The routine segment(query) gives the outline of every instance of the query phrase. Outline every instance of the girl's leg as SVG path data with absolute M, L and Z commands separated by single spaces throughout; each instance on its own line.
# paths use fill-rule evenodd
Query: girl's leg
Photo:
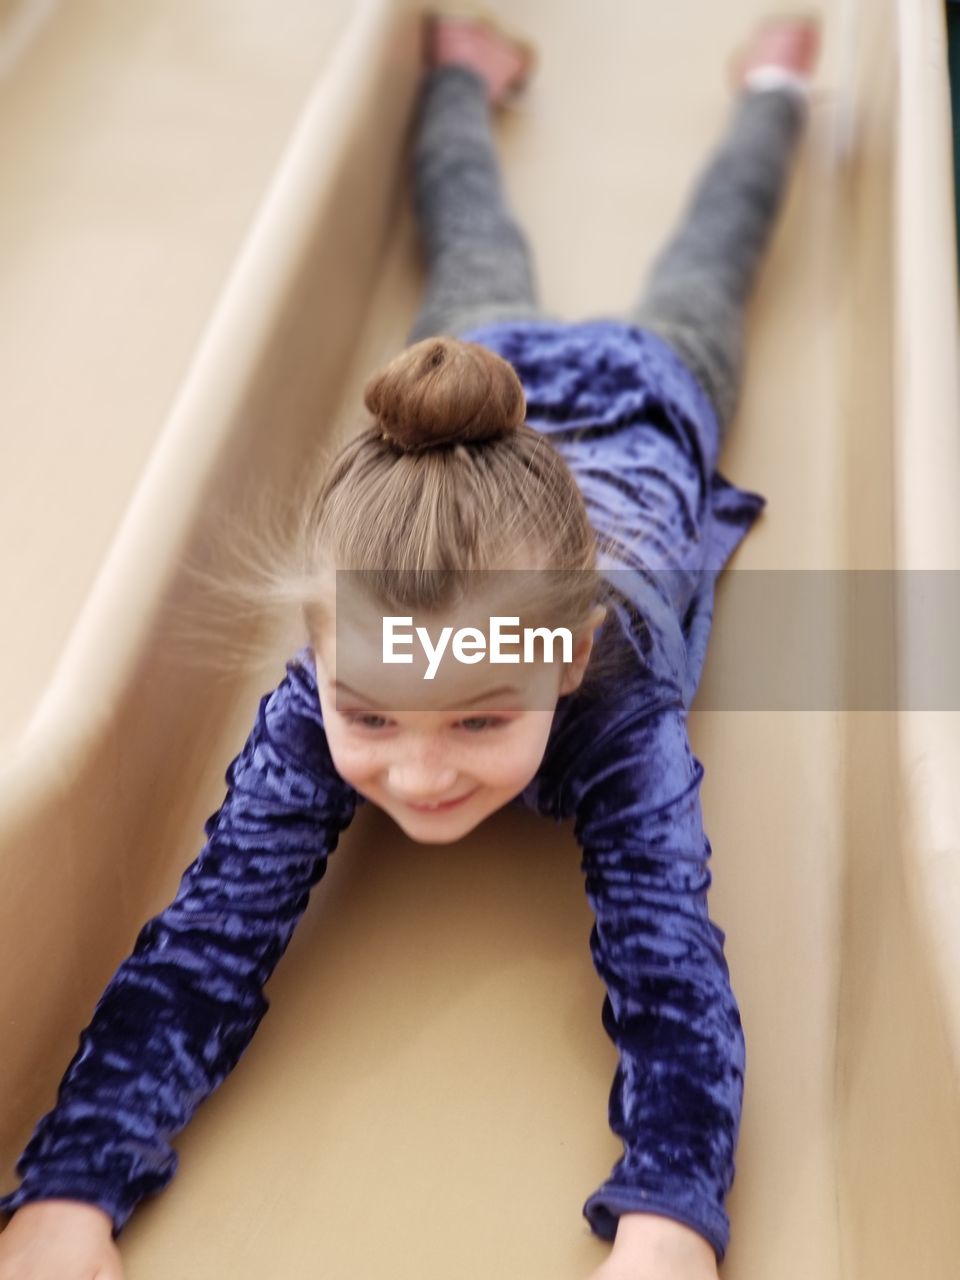
M 760 261 L 769 240 L 783 198 L 797 143 L 806 121 L 808 106 L 804 93 L 784 87 L 743 90 L 736 101 L 728 129 L 695 186 L 678 230 L 655 259 L 642 293 L 628 313 L 630 321 L 660 334 L 678 351 L 701 382 L 717 410 L 722 440 L 738 404 L 744 361 L 744 311 Z
M 427 280 L 423 303 L 407 338 L 408 344 L 439 333 L 456 334 L 485 322 L 539 316 L 534 263 L 526 236 L 506 204 L 492 130 L 488 85 L 481 74 L 465 65 L 448 64 L 431 67 L 425 74 L 418 106 L 412 155 L 413 205 L 426 262 Z

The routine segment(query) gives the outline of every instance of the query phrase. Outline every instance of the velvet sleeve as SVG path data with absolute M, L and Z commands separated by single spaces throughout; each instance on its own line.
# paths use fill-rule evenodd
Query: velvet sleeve
M 721 1261 L 729 1241 L 729 1223 L 723 1202 L 733 1180 L 744 1083 L 745 1042 L 723 948 L 725 933 L 708 918 L 711 849 L 703 827 L 699 791 L 704 769 L 691 751 L 685 712 L 675 694 L 637 700 L 632 712 L 621 707 L 617 726 L 598 741 L 582 758 L 574 812 L 588 899 L 596 915 L 589 942 L 595 968 L 607 987 L 601 1020 L 620 1057 L 609 1097 L 609 1123 L 625 1147 L 609 1178 L 584 1203 L 584 1214 L 597 1235 L 613 1240 L 620 1213 L 644 1210 L 674 1218 L 705 1236 Z
M 262 990 L 287 946 L 342 830 L 352 818 L 358 794 L 334 772 L 312 683 L 293 659 L 280 685 L 260 701 L 252 732 L 226 771 L 227 793 L 222 805 L 205 823 L 206 843 L 182 877 L 175 900 L 140 929 L 131 955 L 120 964 L 99 1000 L 62 1079 L 54 1107 L 37 1124 L 15 1167 L 22 1184 L 0 1200 L 0 1209 L 10 1213 L 29 1201 L 64 1197 L 96 1204 L 111 1216 L 116 1239 L 140 1199 L 165 1187 L 175 1174 L 179 1159 L 170 1142 L 236 1065 L 270 1005 Z

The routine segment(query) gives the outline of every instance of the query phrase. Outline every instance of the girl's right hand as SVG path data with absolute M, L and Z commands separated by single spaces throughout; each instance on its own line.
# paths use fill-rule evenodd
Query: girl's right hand
M 15 1211 L 0 1238 L 0 1280 L 124 1280 L 119 1252 L 112 1238 L 112 1220 L 106 1212 L 89 1203 L 65 1199 L 28 1202 Z
M 662 1215 L 651 1213 L 627 1212 L 619 1216 L 613 1248 L 607 1258 L 590 1276 L 588 1280 L 719 1280 L 714 1248 L 702 1235 L 686 1225 Z

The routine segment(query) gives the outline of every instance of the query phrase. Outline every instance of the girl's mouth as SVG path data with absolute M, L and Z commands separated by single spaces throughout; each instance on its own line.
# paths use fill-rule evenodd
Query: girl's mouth
M 471 796 L 476 793 L 477 788 L 473 791 L 455 799 L 434 805 L 430 805 L 408 804 L 408 806 L 418 812 L 425 813 L 441 812 L 454 807 L 462 803 Z

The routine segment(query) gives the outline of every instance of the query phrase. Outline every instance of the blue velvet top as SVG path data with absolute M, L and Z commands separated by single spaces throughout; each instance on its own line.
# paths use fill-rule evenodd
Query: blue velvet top
M 602 566 L 615 590 L 602 631 L 624 646 L 630 678 L 560 699 L 539 773 L 514 802 L 558 821 L 572 819 L 595 923 L 589 939 L 593 962 L 607 989 L 601 1020 L 620 1056 L 609 1099 L 609 1121 L 625 1152 L 582 1210 L 595 1233 L 612 1240 L 620 1212 L 646 1210 L 673 1217 L 703 1234 L 722 1260 L 730 1234 L 724 1201 L 733 1179 L 745 1069 L 744 1034 L 723 951 L 725 933 L 708 918 L 709 855 L 698 794 L 703 771 L 689 744 L 686 714 L 698 684 L 712 617 L 715 578 L 765 505 L 763 497 L 736 488 L 715 472 L 719 425 L 706 395 L 677 355 L 658 337 L 616 320 L 581 322 L 523 321 L 486 326 L 469 334 L 512 362 L 525 386 L 529 424 L 550 437 L 575 472 L 594 527 L 609 540 Z M 179 1162 L 171 1141 L 235 1066 L 269 1006 L 263 991 L 362 797 L 337 774 L 328 751 L 310 649 L 291 658 L 279 686 L 263 696 L 247 742 L 226 769 L 226 798 L 205 823 L 206 844 L 184 873 L 174 902 L 145 924 L 99 1000 L 60 1085 L 56 1105 L 40 1119 L 16 1167 L 22 1184 L 0 1200 L 8 1212 L 31 1200 L 62 1197 L 92 1202 L 112 1215 L 116 1238 L 140 1200 L 168 1184 Z

